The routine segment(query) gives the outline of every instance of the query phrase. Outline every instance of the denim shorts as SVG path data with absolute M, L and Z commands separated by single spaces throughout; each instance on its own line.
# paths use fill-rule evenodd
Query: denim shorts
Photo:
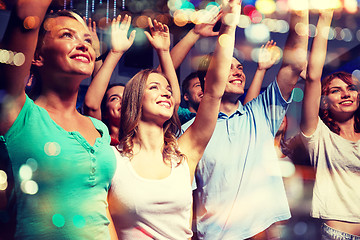
M 324 223 L 323 222 L 321 229 L 322 240 L 360 240 L 360 236 L 356 236 L 351 234 L 340 231 L 330 227 Z

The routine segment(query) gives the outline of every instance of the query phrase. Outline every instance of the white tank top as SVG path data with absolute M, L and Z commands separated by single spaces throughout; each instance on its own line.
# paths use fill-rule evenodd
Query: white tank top
M 129 158 L 121 155 L 115 147 L 113 147 L 117 160 L 117 166 L 116 170 L 109 193 L 109 208 L 119 239 L 131 240 L 136 239 L 187 239 L 192 236 L 192 232 L 189 227 L 190 215 L 192 204 L 192 192 L 189 169 L 188 165 L 186 161 L 179 165 L 173 162 L 171 173 L 168 177 L 158 180 L 143 178 L 136 173 L 131 164 Z

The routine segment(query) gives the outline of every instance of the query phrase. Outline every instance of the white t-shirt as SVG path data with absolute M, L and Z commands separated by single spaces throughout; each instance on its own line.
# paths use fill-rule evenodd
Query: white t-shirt
M 192 192 L 189 168 L 186 161 L 178 166 L 176 162 L 172 166 L 171 174 L 166 178 L 158 180 L 143 178 L 136 173 L 131 164 L 129 158 L 121 155 L 115 147 L 113 147 L 117 160 L 117 166 L 116 170 L 109 193 L 109 209 L 119 238 L 132 240 L 137 239 L 179 239 L 183 240 L 192 237 L 192 232 L 189 226 L 190 216 L 192 204 Z
M 316 218 L 337 220 L 358 223 L 360 222 L 360 140 L 356 142 L 350 141 L 343 138 L 339 135 L 333 132 L 319 119 L 317 128 L 311 136 L 305 136 L 302 132 L 302 138 L 309 151 L 311 161 L 316 170 L 316 178 L 313 192 L 312 209 L 311 215 Z

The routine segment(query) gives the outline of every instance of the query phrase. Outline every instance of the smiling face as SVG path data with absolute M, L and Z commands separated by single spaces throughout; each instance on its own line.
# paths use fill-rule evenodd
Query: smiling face
M 171 118 L 174 112 L 174 99 L 172 95 L 172 91 L 170 86 L 167 80 L 163 75 L 156 73 L 151 73 L 148 78 L 146 82 L 146 86 L 142 100 L 142 114 L 141 119 L 144 121 L 156 121 L 160 120 L 163 122 Z
M 107 91 L 105 95 L 105 108 L 106 112 L 105 114 L 106 118 L 108 118 L 110 124 L 113 124 L 117 126 L 120 124 L 121 110 L 121 103 L 123 95 L 124 90 L 124 86 L 114 86 L 107 90 Z
M 244 93 L 244 89 L 245 85 L 246 77 L 243 71 L 243 66 L 237 59 L 233 58 L 232 61 L 229 75 L 227 85 L 226 83 L 225 93 L 231 93 L 241 95 L 245 94 Z
M 342 80 L 338 78 L 334 78 L 330 83 L 328 89 L 328 94 L 325 99 L 325 103 L 327 106 L 327 108 L 334 117 L 338 116 L 339 114 L 344 115 L 342 114 L 348 113 L 352 114 L 358 109 L 359 105 L 359 100 L 358 91 L 357 87 L 353 84 L 347 84 Z
M 47 26 L 48 30 L 42 40 L 42 42 L 37 59 L 37 66 L 41 68 L 41 71 L 47 74 L 52 74 L 52 76 L 80 76 L 84 78 L 91 76 L 94 68 L 95 53 L 92 47 L 92 39 L 89 30 L 81 23 L 75 19 L 65 16 L 61 16 L 48 19 Z
M 189 81 L 189 86 L 185 94 L 184 95 L 184 99 L 187 103 L 190 110 L 191 110 L 192 107 L 196 112 L 198 108 L 200 103 L 203 96 L 203 92 L 201 86 L 199 78 L 196 77 L 190 80 Z

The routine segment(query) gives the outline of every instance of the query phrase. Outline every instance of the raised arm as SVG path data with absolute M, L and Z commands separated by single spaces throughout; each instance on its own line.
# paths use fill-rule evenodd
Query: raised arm
M 259 95 L 265 74 L 267 70 L 273 66 L 275 62 L 279 59 L 280 54 L 277 48 L 276 49 L 276 44 L 277 43 L 272 40 L 266 43 L 266 45 L 262 45 L 262 46 L 259 52 L 258 66 L 253 79 L 245 97 L 244 104 L 245 104 L 255 98 Z
M 239 0 L 231 0 L 224 3 L 223 8 L 222 25 L 220 29 L 219 37 L 206 75 L 204 90 L 204 94 L 195 119 L 193 123 L 179 139 L 179 146 L 182 152 L 187 156 L 191 174 L 193 176 L 198 162 L 201 158 L 208 142 L 210 140 L 216 124 L 222 96 L 223 96 L 226 84 L 230 70 L 235 41 L 235 33 L 240 14 L 241 6 Z M 233 21 L 225 21 L 229 19 Z
M 218 8 L 214 6 L 208 13 L 208 15 L 201 19 L 199 21 L 176 45 L 172 48 L 170 53 L 175 69 L 179 67 L 191 49 L 200 38 L 204 37 L 208 37 L 217 36 L 220 32 L 214 32 L 213 29 L 218 20 L 221 18 L 221 12 L 219 12 Z
M 149 41 L 157 53 L 159 58 L 160 65 L 162 69 L 162 71 L 168 79 L 170 83 L 175 101 L 176 109 L 180 105 L 181 97 L 180 89 L 177 76 L 174 67 L 170 54 L 170 35 L 168 26 L 159 22 L 155 20 L 152 22 L 150 18 L 148 18 L 148 22 L 150 30 L 150 32 L 144 31 Z
M 283 61 L 281 67 L 277 76 L 277 82 L 280 90 L 284 99 L 288 100 L 295 85 L 300 75 L 306 64 L 307 53 L 308 39 L 308 31 L 309 13 L 308 9 L 304 10 L 298 11 L 291 10 L 290 15 L 291 13 L 289 34 L 284 48 Z
M 123 20 L 120 25 L 121 16 L 120 15 L 115 19 L 113 19 L 111 27 L 111 43 L 112 47 L 100 69 L 94 77 L 89 87 L 85 96 L 84 105 L 84 114 L 94 117 L 101 120 L 101 103 L 106 91 L 109 82 L 112 74 L 118 62 L 124 53 L 130 48 L 133 43 L 135 36 L 135 30 L 132 31 L 129 38 L 127 36 L 130 26 L 131 21 L 131 17 L 126 14 Z
M 97 33 L 96 22 L 89 18 L 88 21 L 87 21 L 85 17 L 83 18 L 85 22 L 88 22 L 88 29 L 89 29 L 92 39 L 92 46 L 95 52 L 97 58 L 101 56 L 101 48 L 99 39 Z M 102 65 L 103 62 L 100 58 L 97 62 L 96 60 L 95 63 L 93 74 L 94 76 L 98 72 Z
M 308 136 L 312 135 L 316 129 L 318 122 L 318 117 L 320 104 L 321 94 L 321 79 L 322 73 L 327 51 L 328 36 L 333 14 L 333 10 L 320 10 L 319 17 L 317 25 L 317 31 L 318 33 L 315 37 L 313 41 L 308 63 L 306 81 L 305 80 L 304 98 L 302 108 L 302 114 L 300 128 L 303 133 Z
M 6 95 L 1 98 L 7 101 L 1 101 L 0 109 L 1 113 L 0 124 L 0 136 L 6 133 L 12 125 L 25 102 L 25 85 L 30 73 L 30 69 L 34 55 L 38 38 L 39 29 L 48 8 L 52 0 L 42 0 L 22 1 L 18 0 L 14 5 L 5 34 L 0 47 L 15 54 L 15 65 L 2 63 L 0 65 L 0 71 L 2 75 L 0 79 L 0 91 L 3 91 Z

